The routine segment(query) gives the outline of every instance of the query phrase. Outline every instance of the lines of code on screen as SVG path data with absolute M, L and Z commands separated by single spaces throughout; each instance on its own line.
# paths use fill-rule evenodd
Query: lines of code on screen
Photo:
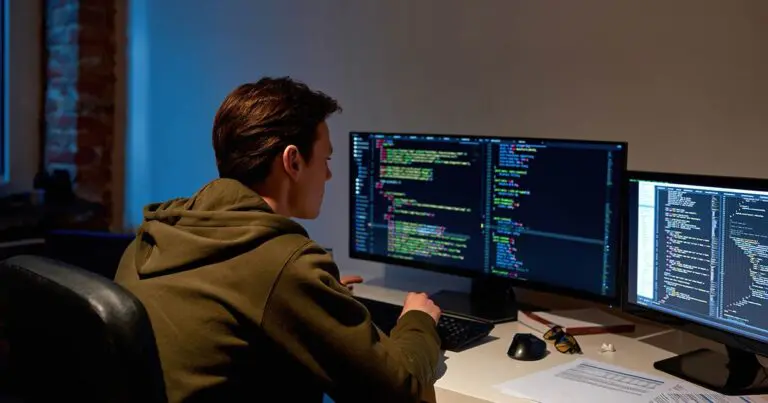
M 616 268 L 610 246 L 618 224 L 618 215 L 614 200 L 619 188 L 615 186 L 614 145 L 518 141 L 476 137 L 452 137 L 359 133 L 353 135 L 351 168 L 353 221 L 350 246 L 357 255 L 383 257 L 505 277 L 529 280 L 578 289 L 601 295 L 611 295 Z
M 647 182 L 630 190 L 635 210 L 632 217 L 634 239 L 631 245 L 630 286 L 634 300 L 642 304 L 654 306 L 678 315 L 685 314 L 714 325 L 742 331 L 768 339 L 768 317 L 764 314 L 768 305 L 768 192 L 753 192 L 719 188 Z M 649 204 L 644 205 L 636 201 L 644 197 L 643 192 L 650 193 Z M 653 215 L 642 214 L 642 210 L 653 210 Z M 638 229 L 656 228 L 655 232 Z M 652 256 L 648 260 L 641 252 Z M 654 245 L 649 248 L 645 244 Z
M 740 197 L 724 197 L 724 207 L 723 216 L 725 220 L 724 231 L 725 239 L 722 258 L 724 270 L 721 286 L 723 291 L 722 302 L 722 315 L 726 318 L 759 328 L 768 330 L 768 317 L 765 313 L 768 306 L 768 198 Z
M 714 223 L 711 217 L 718 207 L 718 200 L 710 194 L 687 191 L 683 189 L 672 189 L 658 192 L 659 207 L 657 211 L 660 226 L 664 231 L 662 241 L 658 246 L 658 255 L 663 261 L 658 285 L 659 302 L 664 304 L 669 303 L 684 306 L 686 310 L 703 314 L 709 314 L 709 296 L 711 292 L 711 284 L 710 273 L 714 264 L 713 251 L 717 251 L 717 246 L 713 241 L 711 235 Z
M 482 246 L 478 219 L 482 205 L 482 183 L 478 180 L 462 182 L 460 178 L 478 178 L 482 171 L 481 147 L 477 144 L 442 142 L 429 142 L 414 140 L 395 140 L 391 138 L 378 138 L 368 142 L 356 141 L 353 146 L 368 157 L 365 163 L 361 162 L 360 171 L 366 171 L 357 183 L 357 201 L 363 211 L 358 217 L 360 228 L 356 233 L 366 239 L 356 247 L 374 254 L 407 260 L 423 259 L 439 264 L 466 265 L 475 263 L 482 258 Z

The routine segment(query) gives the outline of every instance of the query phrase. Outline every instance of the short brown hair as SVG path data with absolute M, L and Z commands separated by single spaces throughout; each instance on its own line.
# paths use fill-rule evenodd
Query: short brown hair
M 269 175 L 272 162 L 288 145 L 295 145 L 304 159 L 311 160 L 312 150 L 317 137 L 317 127 L 332 114 L 342 110 L 337 101 L 322 92 L 312 90 L 305 84 L 286 77 L 276 78 L 264 77 L 257 82 L 240 85 L 227 95 L 216 114 L 213 127 L 213 143 L 219 177 L 236 179 L 249 186 L 263 182 Z

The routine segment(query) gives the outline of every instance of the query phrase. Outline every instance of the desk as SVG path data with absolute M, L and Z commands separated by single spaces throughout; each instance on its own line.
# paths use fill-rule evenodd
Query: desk
M 523 362 L 510 359 L 505 353 L 515 333 L 537 333 L 519 322 L 511 322 L 497 325 L 490 335 L 496 339 L 458 353 L 445 351 L 440 370 L 440 377 L 436 384 L 438 401 L 451 403 L 508 402 L 523 402 L 527 401 L 502 394 L 493 387 L 506 381 L 581 358 L 591 359 L 666 378 L 671 376 L 654 369 L 652 365 L 655 361 L 671 357 L 679 353 L 705 347 L 722 351 L 722 346 L 691 335 L 658 327 L 652 330 L 668 333 L 662 336 L 670 347 L 660 348 L 640 339 L 636 332 L 632 334 L 604 334 L 584 336 L 577 336 L 584 355 L 570 355 L 559 353 L 548 343 L 550 354 L 543 360 L 531 362 Z M 407 292 L 362 284 L 355 286 L 355 295 L 401 305 Z M 612 353 L 600 353 L 601 343 L 612 343 L 617 350 Z

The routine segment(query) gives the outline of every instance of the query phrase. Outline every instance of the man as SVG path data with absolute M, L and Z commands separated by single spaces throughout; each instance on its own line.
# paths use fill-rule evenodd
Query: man
M 176 199 L 147 206 L 136 238 L 124 253 L 115 280 L 136 295 L 146 307 L 156 335 L 169 402 L 252 402 L 256 401 L 321 402 L 323 391 L 339 402 L 404 402 L 434 400 L 434 384 L 439 354 L 439 340 L 435 324 L 441 312 L 424 294 L 408 294 L 399 323 L 389 336 L 376 329 L 366 309 L 353 298 L 347 286 L 360 278 L 342 282 L 330 254 L 309 239 L 304 229 L 288 217 L 311 219 L 319 215 L 326 181 L 332 177 L 328 165 L 332 150 L 326 118 L 341 109 L 335 100 L 288 78 L 265 78 L 255 83 L 242 85 L 227 96 L 216 115 L 213 130 L 213 144 L 220 178 L 211 182 L 189 198 Z

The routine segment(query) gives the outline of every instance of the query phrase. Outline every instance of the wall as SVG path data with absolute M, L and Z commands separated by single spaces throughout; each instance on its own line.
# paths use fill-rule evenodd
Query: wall
M 768 2 L 761 0 L 652 0 L 637 2 L 607 0 L 549 1 L 487 0 L 470 4 L 465 0 L 370 0 L 288 0 L 273 2 L 188 0 L 182 4 L 171 0 L 133 0 L 129 8 L 130 48 L 126 220 L 129 226 L 140 222 L 141 206 L 150 201 L 188 195 L 216 175 L 209 134 L 213 116 L 224 95 L 240 82 L 257 80 L 261 75 L 292 75 L 338 98 L 346 110 L 330 122 L 337 155 L 331 164 L 336 178 L 329 184 L 323 215 L 307 227 L 318 241 L 332 247 L 343 271 L 364 273 L 368 278 L 384 275 L 382 266 L 347 259 L 347 133 L 351 130 L 372 130 L 625 140 L 630 142 L 630 169 L 639 169 L 767 177 L 768 169 L 764 156 L 768 141 L 768 55 L 764 38 L 768 37 Z M 435 275 L 395 269 L 401 281 L 431 282 Z
M 113 182 L 112 157 L 115 142 L 116 58 L 117 53 L 115 44 L 116 10 L 115 0 L 47 0 L 46 5 L 46 19 L 45 40 L 47 53 L 46 66 L 45 117 L 45 166 L 48 172 L 58 169 L 68 171 L 73 180 L 75 193 L 81 198 L 102 205 L 105 213 L 97 219 L 107 225 L 111 222 L 112 200 L 112 186 Z
M 6 0 L 6 69 L 7 75 L 5 101 L 6 108 L 5 133 L 8 139 L 9 174 L 7 180 L 0 179 L 0 196 L 13 193 L 31 190 L 39 162 L 41 93 L 42 89 L 41 62 L 42 0 Z

